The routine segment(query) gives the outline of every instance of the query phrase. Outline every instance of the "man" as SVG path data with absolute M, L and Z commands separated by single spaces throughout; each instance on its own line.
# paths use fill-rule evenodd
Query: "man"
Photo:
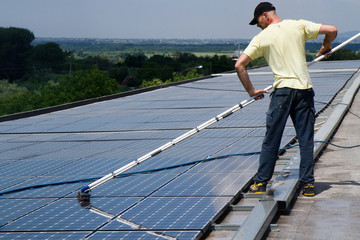
M 235 66 L 239 79 L 250 96 L 256 96 L 255 100 L 262 99 L 267 91 L 262 89 L 255 89 L 252 84 L 245 68 L 252 60 L 264 56 L 274 75 L 273 91 L 266 119 L 266 132 L 259 161 L 258 172 L 250 188 L 250 192 L 259 193 L 266 192 L 266 184 L 272 177 L 284 128 L 289 115 L 292 119 L 299 143 L 301 160 L 299 174 L 299 185 L 302 189 L 302 193 L 306 196 L 315 196 L 313 165 L 314 163 L 313 157 L 315 112 L 312 85 L 307 68 L 305 52 L 305 41 L 317 38 L 318 34 L 325 34 L 322 46 L 317 56 L 327 53 L 332 49 L 331 42 L 337 37 L 337 28 L 331 25 L 319 24 L 303 20 L 282 20 L 277 16 L 275 7 L 270 2 L 261 2 L 255 9 L 253 18 L 249 25 L 256 25 L 263 30 L 254 37 L 237 61 Z

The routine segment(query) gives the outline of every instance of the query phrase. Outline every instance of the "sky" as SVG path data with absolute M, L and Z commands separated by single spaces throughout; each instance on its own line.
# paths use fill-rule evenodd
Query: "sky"
M 247 0 L 133 0 L 0 0 L 0 27 L 18 27 L 28 29 L 34 33 L 35 37 L 68 38 L 116 38 L 127 39 L 131 38 L 142 39 L 218 39 L 237 38 L 247 39 L 251 38 L 261 30 L 249 24 L 256 6 L 261 1 Z M 305 19 L 320 23 L 336 25 L 340 33 L 360 30 L 360 0 L 273 0 L 277 13 L 281 19 Z

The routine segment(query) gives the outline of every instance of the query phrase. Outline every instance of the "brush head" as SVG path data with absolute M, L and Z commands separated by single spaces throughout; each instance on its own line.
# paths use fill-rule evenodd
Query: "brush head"
M 79 191 L 77 195 L 77 199 L 81 207 L 86 207 L 90 205 L 90 195 L 91 197 L 90 193 L 81 191 Z

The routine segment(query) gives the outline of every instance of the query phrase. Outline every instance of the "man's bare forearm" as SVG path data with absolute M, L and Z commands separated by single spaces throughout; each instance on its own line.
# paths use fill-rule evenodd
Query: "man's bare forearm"
M 269 92 L 267 90 L 259 89 L 254 89 L 254 88 L 250 80 L 248 73 L 246 69 L 247 64 L 251 61 L 251 58 L 245 54 L 242 54 L 237 61 L 235 65 L 235 67 L 238 77 L 240 80 L 245 89 L 251 97 L 257 95 L 254 100 L 258 100 L 264 98 L 264 95 L 261 93 L 265 93 Z
M 244 54 L 242 54 L 237 61 L 235 65 L 235 67 L 238 77 L 240 80 L 245 89 L 251 97 L 252 96 L 254 95 L 254 88 L 251 82 L 248 74 L 246 69 L 246 65 L 251 61 L 250 57 Z
M 246 91 L 247 91 L 250 96 L 253 96 L 254 94 L 254 90 L 255 90 L 251 82 L 248 74 L 245 68 L 246 67 L 240 66 L 236 68 L 236 71 L 239 78 Z
M 319 34 L 325 34 L 325 35 L 322 46 L 321 47 L 317 55 L 318 56 L 325 54 L 330 51 L 331 51 L 332 48 L 331 43 L 335 40 L 338 31 L 336 27 L 331 25 L 322 24 L 320 27 L 319 32 Z M 324 58 L 326 58 L 330 57 L 330 55 L 328 55 Z
M 320 26 L 319 33 L 320 34 L 325 34 L 325 39 L 324 37 L 323 43 L 324 45 L 329 44 L 331 44 L 335 39 L 337 35 L 337 31 L 338 31 L 336 27 L 331 25 L 323 24 Z

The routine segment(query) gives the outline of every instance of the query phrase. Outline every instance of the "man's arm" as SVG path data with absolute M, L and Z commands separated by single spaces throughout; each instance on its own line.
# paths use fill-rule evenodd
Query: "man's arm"
M 266 93 L 268 92 L 267 90 L 259 89 L 254 89 L 254 88 L 251 82 L 248 74 L 245 68 L 251 61 L 251 58 L 245 54 L 241 54 L 236 63 L 235 66 L 236 71 L 239 78 L 244 87 L 250 96 L 254 96 L 261 93 Z M 264 98 L 264 95 L 262 94 L 255 98 L 256 100 Z
M 332 48 L 331 43 L 335 40 L 338 31 L 336 27 L 332 25 L 321 24 L 319 31 L 319 34 L 325 34 L 325 38 L 324 38 L 322 46 L 316 56 L 319 56 L 327 53 L 327 52 L 331 51 Z M 330 57 L 330 55 L 328 55 L 324 58 L 326 58 Z

